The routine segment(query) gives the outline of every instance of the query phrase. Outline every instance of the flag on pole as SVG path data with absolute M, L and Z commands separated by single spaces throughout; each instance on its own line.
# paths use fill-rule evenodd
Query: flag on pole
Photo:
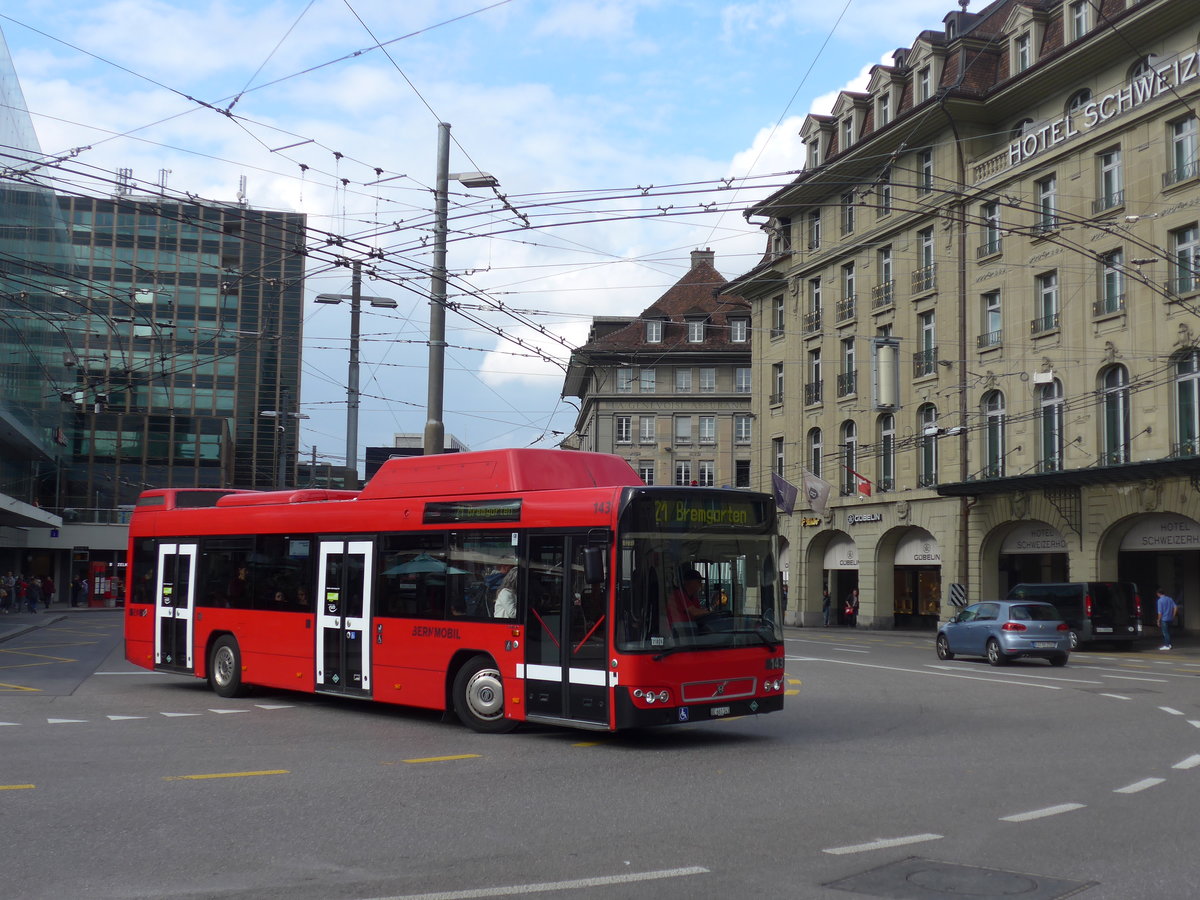
M 797 488 L 777 473 L 772 471 L 772 487 L 777 507 L 788 515 L 793 512 L 798 492 Z
M 832 484 L 804 468 L 803 477 L 804 492 L 809 508 L 820 515 L 824 515 L 827 509 L 828 499 L 832 490 Z
M 865 477 L 848 466 L 842 466 L 852 475 L 856 478 L 856 484 L 857 492 L 864 497 L 870 497 L 872 494 L 872 483 Z

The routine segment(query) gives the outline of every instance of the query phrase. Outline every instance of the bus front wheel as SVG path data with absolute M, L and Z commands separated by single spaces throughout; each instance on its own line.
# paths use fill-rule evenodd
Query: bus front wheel
M 213 646 L 209 659 L 208 678 L 212 690 L 221 697 L 229 698 L 242 696 L 248 691 L 242 681 L 240 652 L 236 639 L 227 635 L 218 639 Z
M 495 664 L 490 658 L 481 655 L 470 659 L 458 672 L 454 680 L 453 693 L 454 709 L 461 723 L 478 732 L 499 733 L 511 731 L 517 723 L 504 717 L 504 691 L 501 676 Z

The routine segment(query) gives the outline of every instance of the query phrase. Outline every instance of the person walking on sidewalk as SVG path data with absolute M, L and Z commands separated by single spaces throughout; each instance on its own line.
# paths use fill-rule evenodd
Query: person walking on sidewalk
M 42 581 L 43 602 L 46 609 L 49 609 L 51 604 L 54 602 L 55 584 L 51 576 L 47 575 Z
M 823 617 L 823 626 L 829 628 L 832 608 L 832 602 L 829 590 L 825 589 L 823 592 L 821 609 Z
M 38 606 L 43 597 L 41 578 L 34 576 L 29 579 L 26 591 L 26 602 L 28 611 L 32 613 L 38 612 Z
M 1159 650 L 1168 650 L 1172 649 L 1170 634 L 1170 623 L 1174 621 L 1177 611 L 1177 604 L 1161 587 L 1156 590 L 1157 600 L 1157 623 L 1162 631 L 1163 643 Z

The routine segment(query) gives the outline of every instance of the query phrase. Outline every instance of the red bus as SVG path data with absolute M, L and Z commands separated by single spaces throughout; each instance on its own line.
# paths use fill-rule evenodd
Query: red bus
M 764 713 L 782 709 L 784 684 L 777 529 L 770 495 L 717 488 L 645 486 L 625 460 L 604 454 L 553 450 L 498 450 L 388 460 L 361 491 L 293 490 L 275 492 L 161 489 L 143 492 L 131 517 L 126 618 L 126 658 L 139 667 L 206 678 L 219 696 L 237 696 L 251 686 L 331 694 L 455 712 L 465 725 L 483 732 L 504 732 L 525 721 L 607 730 Z

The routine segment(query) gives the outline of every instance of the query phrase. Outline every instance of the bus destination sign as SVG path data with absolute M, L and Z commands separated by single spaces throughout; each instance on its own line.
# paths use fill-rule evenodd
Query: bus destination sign
M 522 502 L 520 498 L 488 500 L 468 500 L 426 503 L 423 515 L 423 524 L 472 523 L 511 523 L 520 521 Z
M 765 524 L 764 505 L 754 500 L 725 497 L 671 494 L 653 497 L 643 497 L 636 501 L 637 510 L 635 518 L 641 528 L 670 531 L 679 531 L 709 529 L 756 529 Z

